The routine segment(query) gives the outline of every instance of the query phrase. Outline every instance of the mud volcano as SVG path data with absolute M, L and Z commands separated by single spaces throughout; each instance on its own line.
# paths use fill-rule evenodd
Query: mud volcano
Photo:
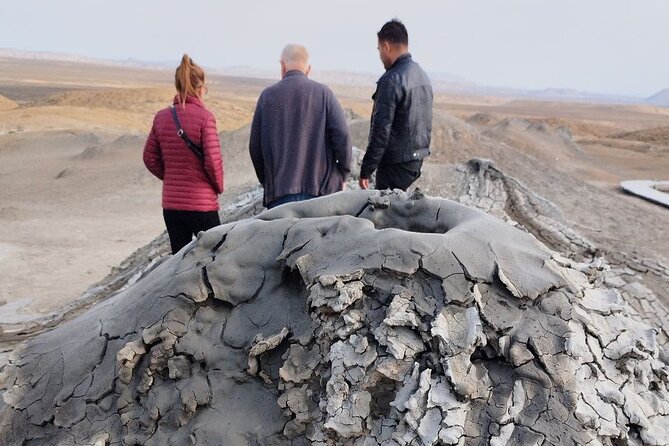
M 154 269 L 128 289 L 18 348 L 3 372 L 6 404 L 1 413 L 1 443 L 8 445 L 191 445 L 387 445 L 656 445 L 669 443 L 668 368 L 659 359 L 654 329 L 636 320 L 616 291 L 593 286 L 600 265 L 577 264 L 547 249 L 527 232 L 477 210 L 447 200 L 414 195 L 356 191 L 280 207 L 255 218 L 216 227 Z

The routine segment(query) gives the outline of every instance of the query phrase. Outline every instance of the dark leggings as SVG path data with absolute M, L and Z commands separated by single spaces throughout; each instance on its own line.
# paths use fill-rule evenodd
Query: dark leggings
M 168 210 L 164 209 L 163 214 L 168 233 L 173 254 L 177 253 L 180 249 L 187 245 L 198 232 L 207 230 L 213 227 L 220 225 L 220 221 L 218 211 L 210 211 L 206 212 L 194 211 L 190 211 Z

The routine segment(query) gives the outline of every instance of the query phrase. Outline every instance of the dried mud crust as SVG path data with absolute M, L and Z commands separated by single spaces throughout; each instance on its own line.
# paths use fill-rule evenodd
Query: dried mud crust
M 354 191 L 276 208 L 251 219 L 227 224 L 201 234 L 196 242 L 160 264 L 127 289 L 47 333 L 34 337 L 14 352 L 3 372 L 5 406 L 0 414 L 1 444 L 108 444 L 343 445 L 522 444 L 653 445 L 669 443 L 668 368 L 661 358 L 655 330 L 637 319 L 618 291 L 602 282 L 608 269 L 600 262 L 579 263 L 555 253 L 522 228 L 453 201 L 413 194 Z
M 492 161 L 484 159 L 471 159 L 469 163 L 440 168 L 439 173 L 442 179 L 440 192 L 464 204 L 481 209 L 529 232 L 550 249 L 580 262 L 598 263 L 603 270 L 595 280 L 596 285 L 604 284 L 608 287 L 617 289 L 637 314 L 637 318 L 658 329 L 658 342 L 666 349 L 669 339 L 669 313 L 666 308 L 669 303 L 669 266 L 664 259 L 633 251 L 629 252 L 618 249 L 618 244 L 607 244 L 605 240 L 590 238 L 569 224 L 560 208 L 536 193 L 517 179 L 500 170 Z

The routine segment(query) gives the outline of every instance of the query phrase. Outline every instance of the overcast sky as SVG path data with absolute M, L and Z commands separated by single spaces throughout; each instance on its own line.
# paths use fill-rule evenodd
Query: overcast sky
M 278 70 L 278 58 L 283 45 L 292 42 L 304 43 L 310 51 L 312 67 L 318 70 L 342 69 L 378 73 L 383 72 L 376 50 L 376 33 L 385 21 L 397 16 L 408 27 L 412 56 L 429 72 L 446 72 L 486 85 L 540 89 L 551 87 L 576 89 L 590 92 L 648 96 L 669 85 L 669 0 L 339 0 L 236 0 L 232 1 L 114 0 L 0 0 L 0 47 L 24 50 L 59 52 L 109 59 L 138 59 L 146 61 L 177 61 L 183 52 L 189 52 L 196 62 L 208 67 L 249 66 Z

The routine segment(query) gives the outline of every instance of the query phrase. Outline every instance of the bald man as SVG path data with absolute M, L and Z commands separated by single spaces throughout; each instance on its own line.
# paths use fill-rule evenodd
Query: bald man
M 331 90 L 324 85 L 308 79 L 310 69 L 308 52 L 304 46 L 292 44 L 283 49 L 280 60 L 282 80 L 262 91 L 257 103 L 252 123 L 249 150 L 257 177 L 264 189 L 264 204 L 269 208 L 288 202 L 309 199 L 342 190 L 352 162 L 352 150 L 349 129 L 341 107 Z

